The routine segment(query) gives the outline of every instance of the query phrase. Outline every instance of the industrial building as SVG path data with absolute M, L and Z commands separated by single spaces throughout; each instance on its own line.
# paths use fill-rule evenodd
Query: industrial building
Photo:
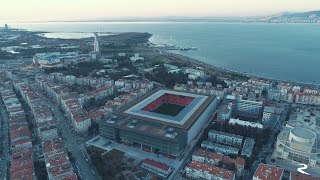
M 134 103 L 122 108 L 114 114 L 111 118 L 105 119 L 100 122 L 100 132 L 102 136 L 106 137 L 131 146 L 138 147 L 145 151 L 153 152 L 163 154 L 172 157 L 179 157 L 190 142 L 198 136 L 205 123 L 210 119 L 213 113 L 216 108 L 217 100 L 214 96 L 209 96 L 172 90 L 162 89 L 156 89 L 150 93 L 134 102 Z M 168 111 L 172 114 L 167 114 Z

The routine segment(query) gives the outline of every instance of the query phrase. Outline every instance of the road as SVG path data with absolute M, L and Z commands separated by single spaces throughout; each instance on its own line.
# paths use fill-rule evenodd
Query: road
M 0 162 L 0 179 L 7 179 L 8 169 L 10 158 L 10 154 L 9 156 L 10 151 L 9 136 L 9 124 L 8 117 L 5 111 L 3 102 L 1 100 L 0 103 L 0 119 L 3 123 L 3 125 L 1 131 L 3 139 L 2 141 L 3 143 L 2 152 Z
M 84 180 L 98 180 L 100 179 L 96 174 L 93 169 L 93 167 L 90 162 L 90 159 L 85 151 L 84 147 L 79 137 L 74 133 L 72 131 L 71 121 L 65 118 L 64 114 L 60 111 L 56 104 L 51 101 L 51 99 L 50 99 L 45 96 L 43 97 L 47 100 L 48 104 L 52 111 L 57 122 L 57 125 L 61 133 L 64 144 L 64 145 L 72 154 L 75 160 L 75 167 L 76 167 L 78 171 L 78 175 Z

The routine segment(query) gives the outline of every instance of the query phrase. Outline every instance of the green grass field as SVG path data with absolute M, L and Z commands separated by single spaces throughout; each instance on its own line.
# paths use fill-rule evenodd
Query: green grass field
M 153 112 L 157 113 L 171 116 L 175 116 L 180 113 L 183 108 L 184 110 L 184 106 L 177 105 L 175 104 L 164 103 L 157 108 L 152 111 Z

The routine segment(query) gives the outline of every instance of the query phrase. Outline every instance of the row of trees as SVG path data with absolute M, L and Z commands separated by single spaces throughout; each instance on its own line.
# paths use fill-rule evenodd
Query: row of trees
M 248 137 L 252 138 L 256 140 L 256 143 L 260 142 L 260 145 L 262 142 L 262 144 L 266 142 L 268 139 L 271 132 L 269 128 L 265 129 L 254 128 L 254 127 L 238 125 L 239 124 L 232 125 L 220 123 L 215 123 L 212 127 L 213 130 L 221 131 L 233 134 L 236 134 L 244 137 Z
M 217 78 L 216 76 L 212 75 L 206 79 L 206 82 L 210 82 L 213 86 L 220 84 L 221 85 L 225 88 L 229 87 L 228 86 L 224 81 Z
M 88 152 L 89 152 L 91 159 L 91 160 L 93 164 L 96 168 L 98 172 L 102 179 L 114 180 L 118 179 L 116 177 L 118 173 L 126 169 L 122 166 L 123 152 L 119 151 L 114 149 L 107 153 L 108 154 L 103 155 L 102 156 L 103 152 L 90 148 Z
M 186 84 L 188 80 L 188 76 L 187 75 L 182 73 L 183 72 L 173 73 L 168 73 L 166 68 L 162 65 L 160 67 L 155 70 L 151 73 L 146 73 L 144 76 L 149 79 L 153 81 L 157 82 L 164 85 L 169 88 L 173 88 L 176 83 L 182 84 Z

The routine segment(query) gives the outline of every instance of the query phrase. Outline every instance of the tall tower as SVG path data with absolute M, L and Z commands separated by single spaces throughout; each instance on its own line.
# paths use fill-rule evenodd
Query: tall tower
M 94 37 L 94 52 L 98 54 L 100 54 L 99 44 L 97 32 L 96 34 L 95 32 Z
M 10 29 L 9 28 L 7 24 L 5 24 L 4 28 L 6 31 Z
M 100 58 L 101 54 L 99 46 L 98 36 L 97 33 L 94 33 L 94 48 L 92 53 L 91 51 L 91 58 L 94 60 L 96 60 Z

